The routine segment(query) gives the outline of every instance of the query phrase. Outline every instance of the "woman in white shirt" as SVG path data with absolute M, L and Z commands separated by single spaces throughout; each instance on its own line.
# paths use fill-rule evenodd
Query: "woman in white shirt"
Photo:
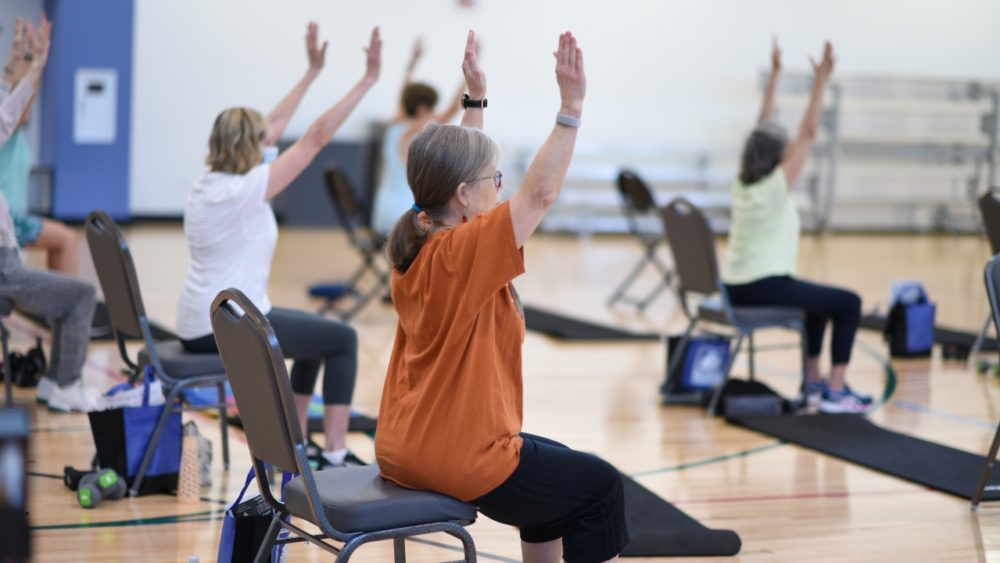
M 364 77 L 339 101 L 313 122 L 304 135 L 280 156 L 267 158 L 305 93 L 324 65 L 327 42 L 318 47 L 316 24 L 310 22 L 306 39 L 309 64 L 305 76 L 265 119 L 257 111 L 247 108 L 229 108 L 216 118 L 209 141 L 208 171 L 197 180 L 185 204 L 184 227 L 191 259 L 179 302 L 177 331 L 186 349 L 193 352 L 217 352 L 210 324 L 209 305 L 219 292 L 232 286 L 243 291 L 269 318 L 285 356 L 295 360 L 291 375 L 297 411 L 305 434 L 308 408 L 321 363 L 324 368 L 324 426 L 326 440 L 322 461 L 332 465 L 361 462 L 346 449 L 346 436 L 357 366 L 357 338 L 353 329 L 345 324 L 306 312 L 271 307 L 266 290 L 278 230 L 270 202 L 301 173 L 350 114 L 379 77 L 381 45 L 378 27 L 371 34 Z

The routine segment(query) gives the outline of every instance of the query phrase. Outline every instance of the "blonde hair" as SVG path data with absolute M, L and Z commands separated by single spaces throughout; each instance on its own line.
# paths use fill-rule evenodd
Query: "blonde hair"
M 415 205 L 433 220 L 441 219 L 447 212 L 447 206 L 461 183 L 474 181 L 483 168 L 498 161 L 500 153 L 499 145 L 490 137 L 478 129 L 468 127 L 430 124 L 412 140 L 408 151 L 407 162 L 407 178 L 414 197 Z M 411 209 L 404 213 L 396 223 L 389 236 L 387 249 L 391 264 L 399 271 L 405 273 L 421 249 L 429 234 L 417 226 L 417 213 Z
M 237 107 L 223 110 L 215 120 L 209 140 L 209 154 L 206 159 L 206 163 L 212 171 L 236 174 L 245 174 L 262 161 L 261 143 L 267 128 L 266 122 L 259 112 L 249 108 Z

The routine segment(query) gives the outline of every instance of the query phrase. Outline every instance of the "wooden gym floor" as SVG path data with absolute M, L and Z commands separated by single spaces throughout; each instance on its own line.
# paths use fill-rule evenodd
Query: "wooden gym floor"
M 985 504 L 978 514 L 970 512 L 968 502 L 729 425 L 693 407 L 661 408 L 656 389 L 663 376 L 664 350 L 659 343 L 565 344 L 530 332 L 524 344 L 525 430 L 557 439 L 576 448 L 597 453 L 709 527 L 734 529 L 743 538 L 743 551 L 733 561 L 1000 561 L 1000 504 Z M 239 430 L 231 431 L 232 470 L 223 473 L 216 420 L 193 414 L 203 433 L 215 442 L 213 484 L 203 492 L 212 501 L 188 506 L 167 495 L 108 502 L 93 510 L 83 510 L 58 479 L 30 476 L 30 515 L 37 561 L 186 561 L 191 554 L 214 561 L 225 499 L 233 499 L 249 468 L 245 440 Z M 988 309 L 981 276 L 989 249 L 984 241 L 969 236 L 839 236 L 802 238 L 800 276 L 853 288 L 862 293 L 866 311 L 886 298 L 891 278 L 921 279 L 937 303 L 940 324 L 977 330 Z M 603 303 L 623 272 L 639 258 L 639 246 L 626 237 L 535 236 L 526 247 L 528 273 L 516 282 L 525 303 L 635 330 L 678 331 L 684 325 L 672 296 L 664 293 L 643 316 L 622 307 L 608 310 Z M 890 399 L 869 416 L 881 425 L 980 454 L 986 451 L 1000 415 L 1000 386 L 996 377 L 976 375 L 961 362 L 942 361 L 937 354 L 931 360 L 893 361 L 898 384 Z M 304 293 L 308 283 L 345 277 L 359 262 L 340 232 L 283 229 L 274 262 L 270 294 L 275 305 L 315 309 Z M 176 302 L 187 259 L 180 226 L 136 226 L 127 230 L 149 316 L 172 328 Z M 53 414 L 33 406 L 30 472 L 59 476 L 64 465 L 86 466 L 94 452 L 86 416 Z M 355 409 L 376 414 L 396 320 L 393 309 L 374 302 L 353 322 L 361 337 Z M 887 378 L 886 352 L 877 333 L 860 331 L 849 376 L 854 387 L 880 396 Z M 483 518 L 470 528 L 483 561 L 518 561 L 520 556 L 516 531 Z M 798 381 L 795 349 L 760 353 L 760 378 L 790 396 Z M 106 387 L 119 380 L 120 360 L 108 343 L 93 343 L 84 375 L 89 382 Z M 428 536 L 423 542 L 407 541 L 410 562 L 458 559 L 457 542 L 445 536 Z M 25 349 L 39 329 L 17 316 L 10 321 L 15 349 Z M 391 542 L 361 548 L 355 561 L 391 561 Z M 290 550 L 292 561 L 330 560 L 325 552 L 305 544 Z M 363 434 L 351 434 L 348 445 L 364 459 L 373 459 L 373 441 Z M 794 343 L 793 334 L 772 331 L 758 338 L 758 344 Z M 33 392 L 18 391 L 19 402 L 32 405 Z M 88 256 L 83 256 L 83 276 L 94 279 Z M 734 373 L 746 373 L 741 362 Z M 657 282 L 650 273 L 644 283 Z

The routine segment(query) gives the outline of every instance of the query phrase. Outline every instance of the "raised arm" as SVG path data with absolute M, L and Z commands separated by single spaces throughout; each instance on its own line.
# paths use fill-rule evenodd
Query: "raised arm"
M 307 33 L 305 38 L 308 63 L 308 67 L 304 75 L 295 85 L 292 89 L 267 116 L 268 128 L 263 143 L 265 145 L 274 145 L 283 133 L 302 100 L 305 94 L 324 66 L 328 41 L 324 41 L 321 48 L 318 43 L 318 25 L 314 22 L 310 22 L 307 27 Z
M 373 29 L 368 47 L 364 48 L 366 55 L 366 71 L 363 77 L 345 96 L 313 122 L 303 136 L 271 164 L 266 195 L 268 199 L 273 198 L 288 186 L 308 165 L 339 128 L 378 79 L 381 65 L 381 49 L 382 45 L 378 27 Z
M 804 168 L 819 129 L 824 92 L 834 69 L 835 59 L 831 43 L 826 41 L 821 62 L 817 63 L 810 58 L 810 62 L 814 71 L 814 78 L 810 100 L 801 122 L 797 137 L 787 148 L 781 165 L 784 172 L 789 189 L 793 186 Z
M 16 129 L 26 109 L 29 105 L 38 87 L 48 56 L 51 33 L 51 24 L 43 12 L 38 30 L 30 39 L 29 51 L 31 63 L 27 72 L 12 93 L 0 102 L 0 145 L 6 142 Z
M 403 82 L 400 89 L 400 93 L 397 99 L 398 103 L 397 112 L 392 121 L 403 121 L 406 117 L 405 109 L 402 104 L 402 95 L 408 85 L 413 82 L 413 73 L 416 66 L 423 54 L 424 48 L 422 37 L 418 37 L 414 42 L 410 58 L 407 64 L 404 74 Z
M 485 74 L 479 65 L 474 31 L 470 30 L 467 37 L 467 41 L 462 66 L 464 76 L 470 99 L 481 100 L 486 98 L 486 81 Z M 466 108 L 460 125 L 483 130 L 484 122 L 484 110 L 480 108 Z
M 560 35 L 558 51 L 554 53 L 556 60 L 556 76 L 561 98 L 558 120 L 567 123 L 577 122 L 573 126 L 557 123 L 527 170 L 521 188 L 511 199 L 511 213 L 516 244 L 519 248 L 535 230 L 560 194 L 574 148 L 586 90 L 586 82 L 582 50 L 578 47 L 574 36 L 568 32 Z
M 781 68 L 781 53 L 776 36 L 772 41 L 771 64 L 771 70 L 765 87 L 762 105 L 758 118 L 757 123 L 759 125 L 771 120 L 774 113 L 774 100 L 777 83 Z

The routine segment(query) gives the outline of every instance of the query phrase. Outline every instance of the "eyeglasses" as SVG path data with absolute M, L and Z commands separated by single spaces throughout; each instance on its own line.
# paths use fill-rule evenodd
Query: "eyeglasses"
M 503 175 L 501 171 L 497 170 L 493 175 L 479 178 L 472 180 L 472 182 L 477 182 L 488 179 L 492 179 L 498 193 L 503 187 L 502 180 Z

